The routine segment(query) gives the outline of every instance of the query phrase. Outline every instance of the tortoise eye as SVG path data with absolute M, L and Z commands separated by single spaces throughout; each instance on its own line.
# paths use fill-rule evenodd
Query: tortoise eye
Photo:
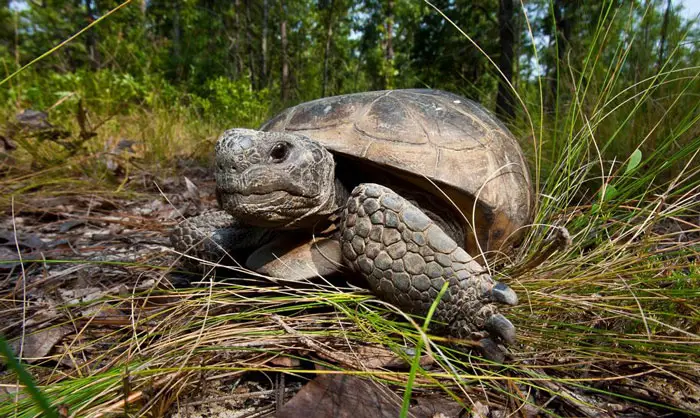
M 289 153 L 289 144 L 281 142 L 281 143 L 275 144 L 272 148 L 270 152 L 270 157 L 273 162 L 277 163 L 281 162 L 285 160 Z

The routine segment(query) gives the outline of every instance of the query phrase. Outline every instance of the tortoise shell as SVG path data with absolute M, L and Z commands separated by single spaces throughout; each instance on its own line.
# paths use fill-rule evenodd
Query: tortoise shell
M 467 231 L 465 249 L 473 255 L 483 252 L 504 251 L 503 244 L 507 241 L 509 246 L 517 242 L 533 213 L 533 193 L 527 164 L 517 141 L 504 125 L 482 106 L 466 98 L 444 91 L 424 89 L 411 89 L 358 93 L 319 99 L 289 108 L 261 126 L 262 131 L 280 131 L 304 135 L 316 140 L 337 156 L 346 157 L 386 169 L 407 183 L 421 188 L 437 198 L 447 200 L 439 203 L 455 206 L 464 215 L 462 221 Z

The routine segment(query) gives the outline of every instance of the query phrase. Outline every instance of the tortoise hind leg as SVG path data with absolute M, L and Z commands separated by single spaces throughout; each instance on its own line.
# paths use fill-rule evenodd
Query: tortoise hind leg
M 494 302 L 516 305 L 518 297 L 510 288 L 492 279 L 482 267 L 436 224 L 417 207 L 390 189 L 377 184 L 365 183 L 358 186 L 352 191 L 341 222 L 341 242 L 342 256 L 347 264 L 366 278 L 373 292 L 383 299 L 395 304 L 410 313 L 425 315 L 436 298 L 444 283 L 449 283 L 447 291 L 439 302 L 433 318 L 446 324 L 451 335 L 463 338 L 482 337 L 487 331 L 495 341 L 502 340 L 511 344 L 515 339 L 515 327 L 498 310 Z

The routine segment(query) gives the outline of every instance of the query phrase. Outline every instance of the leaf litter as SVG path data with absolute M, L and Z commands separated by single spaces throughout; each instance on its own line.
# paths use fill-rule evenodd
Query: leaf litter
M 342 309 L 344 300 L 318 296 L 317 291 L 249 280 L 235 286 L 215 275 L 196 279 L 198 288 L 181 287 L 189 280 L 176 271 L 178 255 L 170 251 L 168 232 L 180 219 L 216 208 L 212 177 L 205 171 L 194 169 L 185 176 L 164 178 L 152 186 L 148 175 L 142 176 L 142 191 L 129 197 L 116 197 L 100 193 L 29 197 L 15 203 L 14 215 L 0 219 L 0 285 L 2 290 L 0 328 L 39 382 L 56 390 L 47 390 L 48 396 L 62 401 L 71 414 L 101 416 L 115 412 L 180 416 L 261 416 L 277 413 L 280 417 L 313 416 L 396 416 L 412 355 L 404 351 L 412 342 L 382 337 L 364 318 Z M 571 383 L 571 378 L 584 377 L 555 367 L 579 361 L 554 352 L 525 355 L 518 363 L 535 382 L 530 387 L 509 379 L 507 368 L 493 381 L 494 368 L 473 357 L 472 376 L 456 381 L 450 364 L 428 352 L 419 359 L 425 374 L 418 377 L 409 416 L 443 416 L 499 417 L 515 411 L 526 417 L 555 413 L 580 416 L 632 416 L 658 412 L 659 402 L 689 411 L 697 410 L 700 400 L 695 370 L 685 376 L 643 371 L 639 364 L 619 362 L 616 369 L 621 377 L 610 381 L 602 379 L 587 387 Z M 70 381 L 83 381 L 85 389 L 99 386 L 89 400 L 77 399 L 70 405 Z M 14 377 L 6 371 L 0 373 L 0 388 L 15 399 Z M 363 310 L 368 296 L 360 293 L 347 305 Z M 646 405 L 607 395 L 605 390 L 645 401 Z M 668 225 L 686 235 L 686 228 Z M 596 364 L 590 364 L 591 376 L 595 375 Z

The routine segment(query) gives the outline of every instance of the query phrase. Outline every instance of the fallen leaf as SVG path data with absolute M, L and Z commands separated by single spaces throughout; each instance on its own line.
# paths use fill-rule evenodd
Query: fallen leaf
M 8 247 L 0 246 L 0 270 L 10 270 L 20 265 L 19 257 L 16 251 Z M 22 262 L 26 264 L 32 262 L 41 261 L 43 258 L 40 253 L 28 253 L 30 254 L 22 253 L 21 258 Z
M 46 112 L 29 109 L 25 109 L 20 113 L 16 115 L 16 125 L 22 129 L 33 130 L 37 130 L 50 129 L 54 126 L 48 122 L 48 115 Z
M 96 287 L 84 287 L 86 288 L 66 289 L 58 289 L 59 294 L 65 303 L 70 304 L 75 304 L 83 302 L 88 302 L 102 297 L 107 293 L 100 288 Z
M 485 405 L 478 401 L 473 405 L 471 412 L 471 418 L 488 418 L 489 414 L 489 410 L 488 406 Z
M 398 395 L 385 386 L 356 376 L 340 375 L 321 375 L 305 385 L 297 394 L 278 411 L 276 418 L 394 418 L 400 415 L 402 400 Z M 416 403 L 409 410 L 409 416 L 420 418 L 429 418 L 442 415 L 447 418 L 457 418 L 462 409 L 457 403 L 445 396 L 434 395 L 426 398 L 415 397 Z
M 18 256 L 16 251 L 14 251 L 9 248 L 0 245 L 0 270 L 10 270 L 15 267 L 19 266 Z
M 70 230 L 78 226 L 82 226 L 82 225 L 86 224 L 86 221 L 82 219 L 72 219 L 62 223 L 59 227 L 59 232 L 62 233 L 68 232 Z
M 276 366 L 290 368 L 294 368 L 299 367 L 301 363 L 299 359 L 286 356 L 278 356 L 270 360 L 270 364 Z
M 14 141 L 9 138 L 2 135 L 0 135 L 0 153 L 8 153 L 16 149 L 17 145 Z
M 43 358 L 49 353 L 56 343 L 60 341 L 63 337 L 72 331 L 70 327 L 49 327 L 36 332 L 25 335 L 23 345 L 19 338 L 9 343 L 15 355 L 19 356 L 21 347 L 22 355 L 21 359 L 29 363 L 33 363 Z
M 183 197 L 186 199 L 190 199 L 192 200 L 199 201 L 200 197 L 199 193 L 199 189 L 189 178 L 185 177 L 184 176 L 184 180 L 186 187 L 186 192 L 185 192 Z
M 15 232 L 6 230 L 4 231 L 0 231 L 0 245 L 8 246 L 13 248 L 17 245 L 21 248 L 28 248 L 33 250 L 46 248 L 46 243 L 40 239 L 38 235 L 27 233 L 18 232 L 15 240 Z
M 356 352 L 363 366 L 369 369 L 390 368 L 406 368 L 411 365 L 406 360 L 395 353 L 394 352 L 384 348 L 375 346 L 361 346 Z M 433 358 L 428 355 L 422 355 L 419 361 L 419 364 L 424 367 L 433 364 Z

